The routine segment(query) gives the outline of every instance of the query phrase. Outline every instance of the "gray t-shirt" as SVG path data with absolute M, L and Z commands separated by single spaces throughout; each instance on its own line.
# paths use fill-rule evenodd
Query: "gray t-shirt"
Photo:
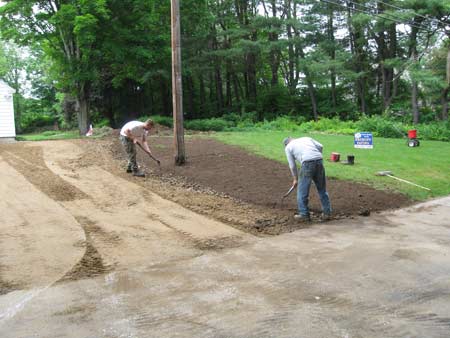
M 323 145 L 309 137 L 303 137 L 291 140 L 285 148 L 286 155 L 292 175 L 297 178 L 297 170 L 296 161 L 302 163 L 308 161 L 314 160 L 318 160 L 323 158 L 322 153 Z

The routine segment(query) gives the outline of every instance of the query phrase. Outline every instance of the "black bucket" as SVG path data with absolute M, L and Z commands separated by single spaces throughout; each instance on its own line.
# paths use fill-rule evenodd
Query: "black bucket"
M 354 161 L 355 157 L 354 155 L 348 155 L 347 157 L 347 161 L 343 161 L 342 164 L 349 165 L 354 165 Z

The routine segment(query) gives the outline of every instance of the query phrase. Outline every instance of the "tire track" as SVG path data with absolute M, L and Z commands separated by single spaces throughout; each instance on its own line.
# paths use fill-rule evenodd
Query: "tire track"
M 77 221 L 80 225 L 84 232 L 86 239 L 84 243 L 86 249 L 82 258 L 74 265 L 70 271 L 56 282 L 60 283 L 68 281 L 73 281 L 83 279 L 92 278 L 112 271 L 114 267 L 105 265 L 100 254 L 94 245 L 92 234 L 95 232 L 99 232 L 100 227 L 99 227 L 92 221 L 85 217 L 75 217 Z
M 3 159 L 16 170 L 24 176 L 27 180 L 41 191 L 51 198 L 56 201 L 70 201 L 80 199 L 85 199 L 89 198 L 86 194 L 57 175 L 50 170 L 45 163 L 43 156 L 43 151 L 42 147 L 36 146 L 17 145 L 14 149 L 14 153 L 7 151 L 3 151 L 2 154 Z

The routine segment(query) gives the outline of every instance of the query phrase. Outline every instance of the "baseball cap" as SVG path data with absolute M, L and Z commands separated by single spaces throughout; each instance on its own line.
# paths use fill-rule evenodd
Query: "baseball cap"
M 289 136 L 285 138 L 284 137 L 283 143 L 285 147 L 286 147 L 288 143 L 289 143 L 292 138 Z

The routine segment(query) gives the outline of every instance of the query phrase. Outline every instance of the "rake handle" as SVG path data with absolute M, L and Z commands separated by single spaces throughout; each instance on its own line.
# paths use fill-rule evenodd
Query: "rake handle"
M 426 190 L 431 191 L 431 189 L 424 187 L 414 183 L 397 177 L 387 174 L 385 175 L 387 176 L 403 182 L 413 185 Z
M 160 161 L 157 159 L 152 155 L 148 153 L 147 152 L 144 148 L 140 143 L 137 143 L 140 148 L 146 153 L 148 154 L 146 155 L 150 155 L 148 156 L 152 159 L 160 166 Z

